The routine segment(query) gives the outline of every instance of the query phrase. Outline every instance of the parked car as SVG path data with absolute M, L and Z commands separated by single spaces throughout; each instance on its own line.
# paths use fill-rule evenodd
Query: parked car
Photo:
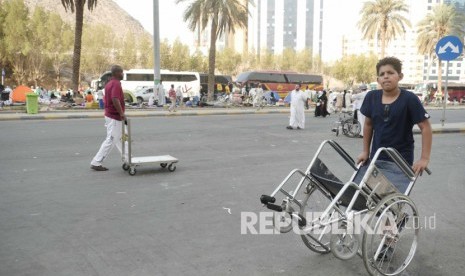
M 154 95 L 153 91 L 153 87 L 145 87 L 138 90 L 134 93 L 134 95 L 136 98 L 138 104 L 142 104 L 144 102 L 148 102 L 150 97 Z

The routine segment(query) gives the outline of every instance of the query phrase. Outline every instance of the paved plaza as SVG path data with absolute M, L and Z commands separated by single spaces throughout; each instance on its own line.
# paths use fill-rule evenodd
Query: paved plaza
M 335 135 L 330 130 L 334 118 L 315 118 L 308 112 L 305 130 L 287 131 L 288 113 L 200 116 L 157 116 L 132 118 L 134 156 L 171 154 L 180 160 L 175 173 L 161 168 L 140 167 L 134 177 L 121 170 L 121 161 L 115 148 L 105 164 L 110 170 L 106 172 L 91 171 L 88 164 L 105 136 L 104 119 L 9 120 L 0 122 L 1 135 L 0 176 L 0 275 L 60 276 L 65 275 L 351 275 L 367 275 L 362 260 L 356 257 L 348 261 L 337 260 L 332 254 L 318 255 L 308 250 L 297 234 L 265 235 L 241 234 L 241 213 L 267 211 L 259 202 L 260 195 L 270 193 L 293 168 L 305 169 L 322 140 L 334 139 L 355 158 L 362 147 L 362 140 Z M 403 275 L 461 275 L 465 269 L 463 258 L 465 252 L 462 232 L 465 227 L 465 185 L 465 133 L 434 134 L 431 167 L 433 175 L 421 177 L 411 195 L 423 218 L 434 218 L 435 225 L 421 231 L 418 250 L 412 263 Z M 465 110 L 450 110 L 447 123 L 461 123 L 465 117 Z M 431 111 L 433 123 L 440 124 L 441 110 Z M 415 135 L 418 155 L 421 136 Z

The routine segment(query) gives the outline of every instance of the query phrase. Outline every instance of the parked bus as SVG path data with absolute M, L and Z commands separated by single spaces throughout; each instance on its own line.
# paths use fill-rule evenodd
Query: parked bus
M 230 83 L 232 83 L 232 77 L 228 75 L 215 75 L 215 88 L 214 93 L 220 93 L 225 92 L 224 87 Z M 201 94 L 203 95 L 208 93 L 208 74 L 204 73 L 200 73 Z
M 237 78 L 236 82 L 238 82 L 249 87 L 253 84 L 260 83 L 265 86 L 266 90 L 277 92 L 281 98 L 284 98 L 290 91 L 294 90 L 296 84 L 301 84 L 303 90 L 307 86 L 312 90 L 323 90 L 323 79 L 321 75 L 302 74 L 294 72 L 268 71 L 248 71 L 240 74 Z
M 435 99 L 435 95 L 437 91 L 437 83 L 436 82 L 432 83 L 422 83 L 415 86 L 414 92 L 418 95 L 422 95 L 423 101 L 430 102 Z M 465 101 L 465 83 L 460 83 L 448 82 L 448 101 L 455 101 L 461 103 Z M 442 92 L 445 93 L 445 82 L 442 88 Z
M 161 70 L 161 79 L 167 95 L 172 83 L 175 87 L 181 86 L 182 88 L 184 98 L 196 96 L 200 97 L 200 91 L 201 87 L 200 82 L 200 77 L 198 72 L 178 72 L 166 70 Z M 154 86 L 154 69 L 131 69 L 124 72 L 123 80 L 121 82 L 123 90 L 134 92 L 141 88 Z M 98 89 L 103 89 L 106 84 L 111 79 L 111 72 L 107 71 L 99 77 L 98 85 Z

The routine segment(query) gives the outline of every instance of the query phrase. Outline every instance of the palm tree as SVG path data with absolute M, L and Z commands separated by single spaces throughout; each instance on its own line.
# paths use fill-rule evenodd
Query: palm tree
M 408 7 L 403 0 L 373 0 L 375 1 L 365 2 L 361 11 L 362 17 L 358 23 L 359 27 L 363 33 L 363 39 L 372 39 L 376 37 L 377 41 L 381 41 L 381 58 L 385 58 L 385 50 L 388 42 L 392 39 L 396 38 L 398 35 L 405 34 L 406 30 L 406 26 L 410 27 L 411 25 L 408 19 L 401 14 L 408 12 Z
M 75 38 L 74 42 L 73 63 L 72 87 L 74 91 L 78 91 L 79 87 L 80 73 L 81 49 L 83 29 L 84 12 L 86 1 L 88 10 L 92 11 L 97 5 L 97 0 L 61 0 L 62 4 L 67 12 L 70 9 L 72 13 L 75 13 Z
M 431 13 L 428 13 L 425 18 L 420 21 L 417 26 L 417 45 L 419 53 L 428 56 L 431 62 L 434 58 L 435 48 L 438 41 L 443 37 L 447 35 L 455 35 L 461 38 L 463 38 L 465 34 L 464 28 L 465 22 L 465 18 L 462 13 L 458 13 L 453 6 L 441 4 L 434 7 Z M 438 92 L 442 94 L 442 63 L 439 59 L 438 64 Z M 428 69 L 428 75 L 429 73 L 429 68 Z
M 176 0 L 176 4 L 183 2 L 190 2 L 184 13 L 184 21 L 188 22 L 188 26 L 193 32 L 198 28 L 203 31 L 210 23 L 210 40 L 209 59 L 208 82 L 208 101 L 213 99 L 214 86 L 215 84 L 214 80 L 216 53 L 216 46 L 217 38 L 227 32 L 235 33 L 235 27 L 245 28 L 247 26 L 248 18 L 248 12 L 247 5 L 248 1 L 238 0 Z

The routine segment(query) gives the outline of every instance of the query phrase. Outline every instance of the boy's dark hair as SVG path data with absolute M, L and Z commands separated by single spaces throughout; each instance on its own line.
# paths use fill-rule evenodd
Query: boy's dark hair
M 386 57 L 382 59 L 378 61 L 378 62 L 376 65 L 376 71 L 378 76 L 381 65 L 382 66 L 389 65 L 393 66 L 394 70 L 398 73 L 401 74 L 402 72 L 402 63 L 398 58 L 394 57 Z

